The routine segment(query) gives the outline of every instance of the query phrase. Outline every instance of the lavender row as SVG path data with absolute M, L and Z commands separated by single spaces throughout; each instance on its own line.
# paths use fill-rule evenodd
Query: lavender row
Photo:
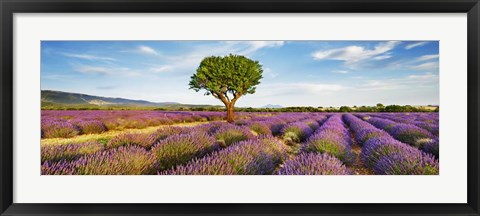
M 413 113 L 408 115 L 402 114 L 393 114 L 389 113 L 387 114 L 383 113 L 381 114 L 372 114 L 372 116 L 386 119 L 394 121 L 398 123 L 400 123 L 411 124 L 424 129 L 428 131 L 434 135 L 438 137 L 439 133 L 438 114 L 438 113 L 427 114 L 421 113 L 422 114 L 417 114 Z
M 153 174 L 156 170 L 155 164 L 156 162 L 155 156 L 150 152 L 138 146 L 123 146 L 118 148 L 97 152 L 93 154 L 83 156 L 76 160 L 72 161 L 61 160 L 57 162 L 47 161 L 41 165 L 41 170 L 42 175 L 132 175 Z
M 435 175 L 439 173 L 439 164 L 437 159 L 433 155 L 422 152 L 418 149 L 396 140 L 386 132 L 377 128 L 370 124 L 350 114 L 345 114 L 343 117 L 345 121 L 356 135 L 356 138 L 359 143 L 363 145 L 362 149 L 361 158 L 364 164 L 368 167 L 374 170 L 375 174 L 390 175 Z
M 354 159 L 354 155 L 351 151 L 351 140 L 350 133 L 346 127 L 342 120 L 341 114 L 335 114 L 330 117 L 313 135 L 309 137 L 305 144 L 302 147 L 302 151 L 307 152 L 327 153 L 339 159 L 343 162 L 347 164 L 352 163 Z
M 198 159 L 192 161 L 185 165 L 179 166 L 174 169 L 159 173 L 162 175 L 261 175 L 272 174 L 277 166 L 288 156 L 284 145 L 275 138 L 271 137 L 260 137 L 260 138 L 243 141 L 237 144 L 220 151 L 212 153 L 211 155 Z
M 323 116 L 318 116 L 303 120 L 289 123 L 284 126 L 281 130 L 282 139 L 288 144 L 300 143 L 305 141 L 320 127 L 320 123 L 324 123 L 322 122 L 328 117 L 321 115 Z
M 373 117 L 366 120 L 376 127 L 382 129 L 386 131 L 391 135 L 398 140 L 420 149 L 434 155 L 438 158 L 439 152 L 438 138 L 426 130 L 410 124 L 398 123 L 387 119 Z
M 275 173 L 278 175 L 349 175 L 353 174 L 340 160 L 333 156 L 329 154 L 309 153 L 301 153 L 294 158 L 285 162 L 281 168 Z

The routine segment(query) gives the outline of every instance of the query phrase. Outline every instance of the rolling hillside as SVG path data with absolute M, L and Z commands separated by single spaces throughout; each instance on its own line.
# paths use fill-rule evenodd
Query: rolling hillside
M 57 91 L 46 90 L 42 90 L 41 94 L 41 98 L 42 104 L 51 104 L 74 105 L 86 105 L 109 106 L 148 106 L 159 107 L 180 104 L 175 102 L 162 102 L 158 103 L 142 100 L 135 100 L 120 98 L 102 97 L 83 94 L 77 93 L 73 93 Z

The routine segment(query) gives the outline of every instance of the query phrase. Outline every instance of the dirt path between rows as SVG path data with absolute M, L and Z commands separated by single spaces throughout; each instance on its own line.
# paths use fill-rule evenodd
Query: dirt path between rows
M 356 142 L 354 135 L 354 133 L 349 129 L 352 142 L 352 151 L 355 155 L 355 159 L 352 165 L 347 166 L 353 171 L 355 175 L 374 175 L 374 174 L 373 170 L 370 169 L 365 166 L 362 161 L 360 156 L 362 151 L 362 147 Z

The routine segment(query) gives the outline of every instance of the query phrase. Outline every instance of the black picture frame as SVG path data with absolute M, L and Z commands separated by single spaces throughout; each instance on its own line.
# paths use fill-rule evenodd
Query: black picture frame
M 1 69 L 0 148 L 0 215 L 210 215 L 214 214 L 221 215 L 369 215 L 373 214 L 386 215 L 479 215 L 479 158 L 480 154 L 478 146 L 479 136 L 479 69 L 479 35 L 480 5 L 478 0 L 335 0 L 188 0 L 71 0 L 0 0 L 1 15 L 0 40 L 1 53 L 0 64 Z M 207 12 L 216 13 L 256 13 L 260 12 L 273 13 L 281 12 L 292 13 L 434 13 L 468 13 L 468 19 L 468 168 L 468 202 L 464 204 L 27 204 L 13 203 L 13 112 L 13 13 L 95 13 L 105 12 L 110 13 L 171 13 L 175 12 L 184 13 L 188 12 L 199 13 Z

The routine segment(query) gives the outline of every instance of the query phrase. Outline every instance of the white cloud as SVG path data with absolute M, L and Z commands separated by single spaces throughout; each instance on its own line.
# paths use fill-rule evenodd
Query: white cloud
M 332 71 L 333 73 L 344 74 L 348 74 L 349 72 L 350 71 L 342 70 L 336 70 Z
M 295 89 L 306 91 L 308 92 L 308 91 L 316 93 L 331 92 L 340 91 L 346 89 L 344 86 L 336 84 L 322 84 L 304 83 L 294 83 L 289 85 L 290 88 Z
M 407 49 L 412 49 L 416 47 L 422 46 L 428 43 L 429 42 L 416 42 L 418 43 L 414 43 L 406 45 L 405 48 L 405 49 L 409 50 Z
M 117 61 L 116 59 L 108 57 L 104 57 L 92 55 L 84 54 L 66 53 L 62 53 L 63 55 L 67 57 L 83 59 L 88 60 L 98 60 L 113 61 Z
M 418 42 L 416 43 L 412 43 L 405 46 L 405 49 L 410 50 L 408 49 L 412 49 L 416 47 L 422 46 L 428 43 L 429 42 Z
M 389 41 L 377 44 L 373 49 L 368 49 L 364 47 L 360 46 L 350 46 L 346 47 L 327 50 L 316 51 L 312 55 L 313 59 L 318 60 L 335 60 L 344 61 L 347 66 L 354 67 L 359 63 L 363 61 L 367 61 L 372 59 L 377 60 L 385 59 L 391 57 L 390 55 L 386 55 L 386 53 L 395 48 L 400 42 L 398 41 Z
M 280 73 L 273 72 L 271 68 L 266 67 L 263 71 L 264 74 L 270 76 L 272 78 L 276 78 L 279 74 Z
M 353 79 L 363 79 L 366 77 L 360 76 L 353 76 L 349 78 Z
M 435 74 L 431 73 L 426 73 L 424 74 L 416 75 L 412 75 L 406 76 L 402 78 L 389 79 L 379 80 L 366 80 L 365 83 L 360 84 L 358 90 L 367 91 L 390 90 L 410 89 L 422 87 L 420 88 L 428 88 L 438 84 L 439 76 Z
M 137 76 L 142 74 L 138 72 L 129 68 L 121 67 L 110 67 L 100 66 L 80 65 L 74 65 L 73 69 L 78 72 L 80 73 L 87 74 L 91 74 L 110 75 L 114 75 L 133 76 Z
M 72 76 L 71 75 L 57 74 L 45 74 L 45 76 L 43 72 L 42 71 L 41 79 L 55 80 L 60 81 L 71 80 L 72 78 Z
M 75 71 L 86 74 L 104 74 L 102 75 L 110 74 L 111 72 L 111 70 L 107 68 L 103 67 L 90 66 L 84 65 L 79 65 L 74 68 Z
M 370 90 L 368 91 L 377 90 L 391 90 L 400 88 L 402 85 L 399 84 L 394 81 L 388 80 L 390 81 L 382 80 L 369 80 L 364 84 L 362 86 L 363 90 Z
M 162 66 L 154 67 L 150 68 L 150 72 L 151 71 L 155 73 L 160 73 L 169 72 L 173 71 L 173 70 L 172 66 L 166 65 Z
M 411 75 L 407 77 L 408 79 L 425 80 L 438 80 L 438 75 L 436 75 L 432 73 L 425 73 L 427 74 L 417 75 Z
M 143 54 L 152 55 L 159 55 L 159 53 L 152 48 L 151 47 L 142 45 L 137 47 L 137 51 Z
M 437 54 L 433 54 L 435 55 L 424 55 L 417 58 L 416 59 L 417 62 L 424 61 L 432 60 L 434 59 L 438 59 L 439 57 L 439 55 Z
M 387 59 L 392 57 L 392 55 L 379 55 L 381 56 L 377 56 L 372 59 L 376 60 L 382 60 Z
M 313 96 L 318 95 L 328 94 L 348 89 L 347 87 L 337 84 L 312 83 L 276 83 L 272 84 L 268 84 L 260 85 L 257 90 L 257 94 L 261 96 L 268 96 L 291 95 L 301 95 L 299 94 L 309 95 Z
M 425 62 L 427 63 L 423 63 L 418 65 L 410 66 L 410 69 L 417 70 L 427 70 L 431 71 L 434 70 L 438 70 L 439 66 L 439 63 L 437 62 Z
M 190 51 L 182 55 L 172 56 L 159 56 L 167 62 L 168 62 L 168 66 L 172 71 L 185 72 L 187 71 L 193 73 L 196 69 L 202 59 L 208 56 L 221 56 L 231 54 L 236 54 L 248 56 L 253 55 L 256 51 L 267 48 L 271 48 L 283 46 L 286 43 L 283 41 L 227 41 L 223 42 L 220 42 L 213 45 L 200 45 L 192 47 Z M 276 76 L 274 72 L 270 75 Z
M 387 68 L 394 69 L 418 70 L 429 70 L 431 71 L 438 70 L 438 61 L 439 55 L 437 54 L 433 54 L 429 55 L 425 55 L 412 59 L 408 60 L 404 60 L 392 62 L 388 64 Z
M 247 55 L 252 53 L 260 49 L 265 48 L 280 47 L 284 45 L 286 43 L 283 41 L 247 41 L 243 42 L 237 42 L 241 45 L 243 43 L 244 43 L 248 46 L 241 52 L 246 55 Z

